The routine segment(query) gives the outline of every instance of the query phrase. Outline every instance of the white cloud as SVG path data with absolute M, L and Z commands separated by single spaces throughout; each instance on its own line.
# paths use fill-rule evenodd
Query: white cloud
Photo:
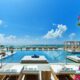
M 75 39 L 76 35 L 76 33 L 71 33 L 69 36 L 69 37 L 71 40 Z
M 3 20 L 0 20 L 0 25 L 4 24 L 3 23 Z
M 0 44 L 5 44 L 10 43 L 8 44 L 13 43 L 14 43 L 14 40 L 15 36 L 11 35 L 7 36 L 4 34 L 0 34 Z
M 52 29 L 49 31 L 48 32 L 46 35 L 45 34 L 43 38 L 49 39 L 52 38 L 57 38 L 62 36 L 63 34 L 67 29 L 66 25 L 58 24 L 58 25 L 56 29 L 57 30 Z
M 33 37 L 26 35 L 28 36 L 18 37 L 14 35 L 8 35 L 8 36 L 4 34 L 0 34 L 0 44 L 9 45 L 23 45 L 36 44 L 44 44 L 44 41 L 39 38 L 31 38 Z
M 30 36 L 26 35 L 28 36 L 18 37 L 14 35 L 12 35 L 0 34 L 0 44 L 7 45 L 26 45 L 39 44 L 54 44 L 60 42 L 56 40 L 53 41 L 53 39 L 47 39 L 47 40 L 41 37 L 34 37 Z
M 7 27 L 9 26 L 5 23 L 6 22 L 1 19 L 0 20 L 0 27 Z
M 44 37 L 45 38 L 41 37 L 34 37 L 27 35 L 22 37 L 18 37 L 14 35 L 12 35 L 0 34 L 0 44 L 11 45 L 23 45 L 36 44 L 54 44 L 59 42 L 54 40 L 53 42 L 54 37 L 55 38 L 57 38 L 62 36 L 63 34 L 67 29 L 66 25 L 62 25 L 62 23 L 60 26 L 59 24 L 55 30 L 53 29 L 52 29 L 49 31 L 48 32 Z M 46 39 L 47 37 L 47 41 Z M 52 39 L 49 39 L 50 38 Z
M 4 40 L 4 34 L 0 34 L 0 42 L 1 44 Z
M 17 39 L 16 38 L 16 36 L 10 35 L 6 37 L 6 39 L 13 40 Z

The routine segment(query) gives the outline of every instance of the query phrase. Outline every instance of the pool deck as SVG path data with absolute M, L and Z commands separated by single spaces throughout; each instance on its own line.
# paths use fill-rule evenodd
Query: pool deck
M 54 71 L 52 71 L 56 69 L 55 68 L 54 66 L 57 65 L 63 66 L 66 65 L 70 65 L 75 66 L 73 65 L 79 66 L 80 64 L 76 63 L 66 63 L 68 64 L 60 63 L 55 63 L 41 64 L 28 64 L 14 63 L 4 63 L 2 67 L 1 69 L 0 67 L 0 70 L 5 70 L 6 68 L 9 69 L 14 66 L 15 66 L 19 65 L 20 67 L 20 65 L 24 67 L 23 71 L 21 72 L 26 75 L 26 74 L 30 73 L 28 74 L 36 74 L 36 73 L 40 75 L 41 76 L 41 75 L 42 74 L 47 71 L 47 72 L 51 72 L 51 73 L 54 78 L 54 79 L 51 80 L 60 80 L 55 78 L 56 76 L 57 78 L 57 74 L 55 73 L 54 72 L 55 76 L 53 74 Z M 3 75 L 5 74 L 2 74 L 0 71 L 0 75 Z M 51 65 L 53 68 L 54 69 L 51 69 Z M 40 78 L 39 80 L 42 80 L 44 79 L 41 79 L 41 77 Z M 59 66 L 56 67 L 57 68 Z M 49 80 L 48 78 L 47 80 Z M 62 73 L 62 75 L 63 75 L 63 74 Z M 46 77 L 47 77 L 47 76 L 46 75 Z

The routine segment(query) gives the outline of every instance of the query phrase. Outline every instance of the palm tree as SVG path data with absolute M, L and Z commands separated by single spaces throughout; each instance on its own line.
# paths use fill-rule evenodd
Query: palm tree
M 10 46 L 9 48 L 9 52 L 10 51 L 12 56 L 11 57 L 11 62 L 13 62 L 13 56 L 14 50 L 14 46 Z
M 0 49 L 4 49 L 6 47 L 4 45 L 0 45 Z
M 12 54 L 14 51 L 14 47 L 12 46 L 10 46 L 9 49 Z
M 2 68 L 2 56 L 3 58 L 6 54 L 4 50 L 1 50 L 0 54 L 1 56 L 1 64 L 0 68 Z
M 78 16 L 78 26 L 80 26 L 80 16 Z

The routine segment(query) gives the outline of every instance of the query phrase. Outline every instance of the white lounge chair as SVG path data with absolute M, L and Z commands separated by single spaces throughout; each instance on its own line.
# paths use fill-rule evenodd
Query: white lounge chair
M 77 56 L 67 56 L 67 58 L 73 61 L 78 62 L 80 63 L 80 58 Z
M 39 70 L 37 65 L 26 65 L 28 66 L 24 66 L 23 75 L 24 73 L 24 80 L 28 80 L 26 79 L 32 80 L 41 80 L 39 79 L 40 77 Z M 31 78 L 32 78 L 33 79 L 31 79 Z
M 1 75 L 6 75 L 3 80 L 21 80 L 22 75 L 21 71 L 22 73 L 23 67 L 22 65 L 16 65 L 9 68 L 8 66 L 6 69 L 6 67 L 3 69 L 4 68 L 0 69 L 0 75 L 3 76 Z M 1 80 L 2 80 L 2 79 L 1 78 Z
M 72 65 L 51 65 L 51 70 L 52 74 L 55 79 L 56 80 L 66 80 L 66 78 L 69 80 L 73 80 L 71 76 L 69 75 L 74 74 L 80 74 L 79 67 L 80 66 Z

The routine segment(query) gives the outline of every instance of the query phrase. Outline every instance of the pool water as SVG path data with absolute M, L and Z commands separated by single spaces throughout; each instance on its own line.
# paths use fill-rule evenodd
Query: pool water
M 69 62 L 67 63 L 73 62 L 67 59 L 66 60 L 66 56 L 71 55 L 72 55 L 72 54 L 62 50 L 55 50 L 53 51 L 18 51 L 14 54 L 3 59 L 2 58 L 2 62 L 9 63 L 17 63 L 21 62 L 21 60 L 24 56 L 28 55 L 29 56 L 30 55 L 31 56 L 35 54 L 37 55 L 41 55 L 45 56 L 49 63 L 62 63 Z M 80 55 L 80 54 L 76 54 L 76 55 Z M 1 61 L 1 60 L 0 59 L 0 61 Z

